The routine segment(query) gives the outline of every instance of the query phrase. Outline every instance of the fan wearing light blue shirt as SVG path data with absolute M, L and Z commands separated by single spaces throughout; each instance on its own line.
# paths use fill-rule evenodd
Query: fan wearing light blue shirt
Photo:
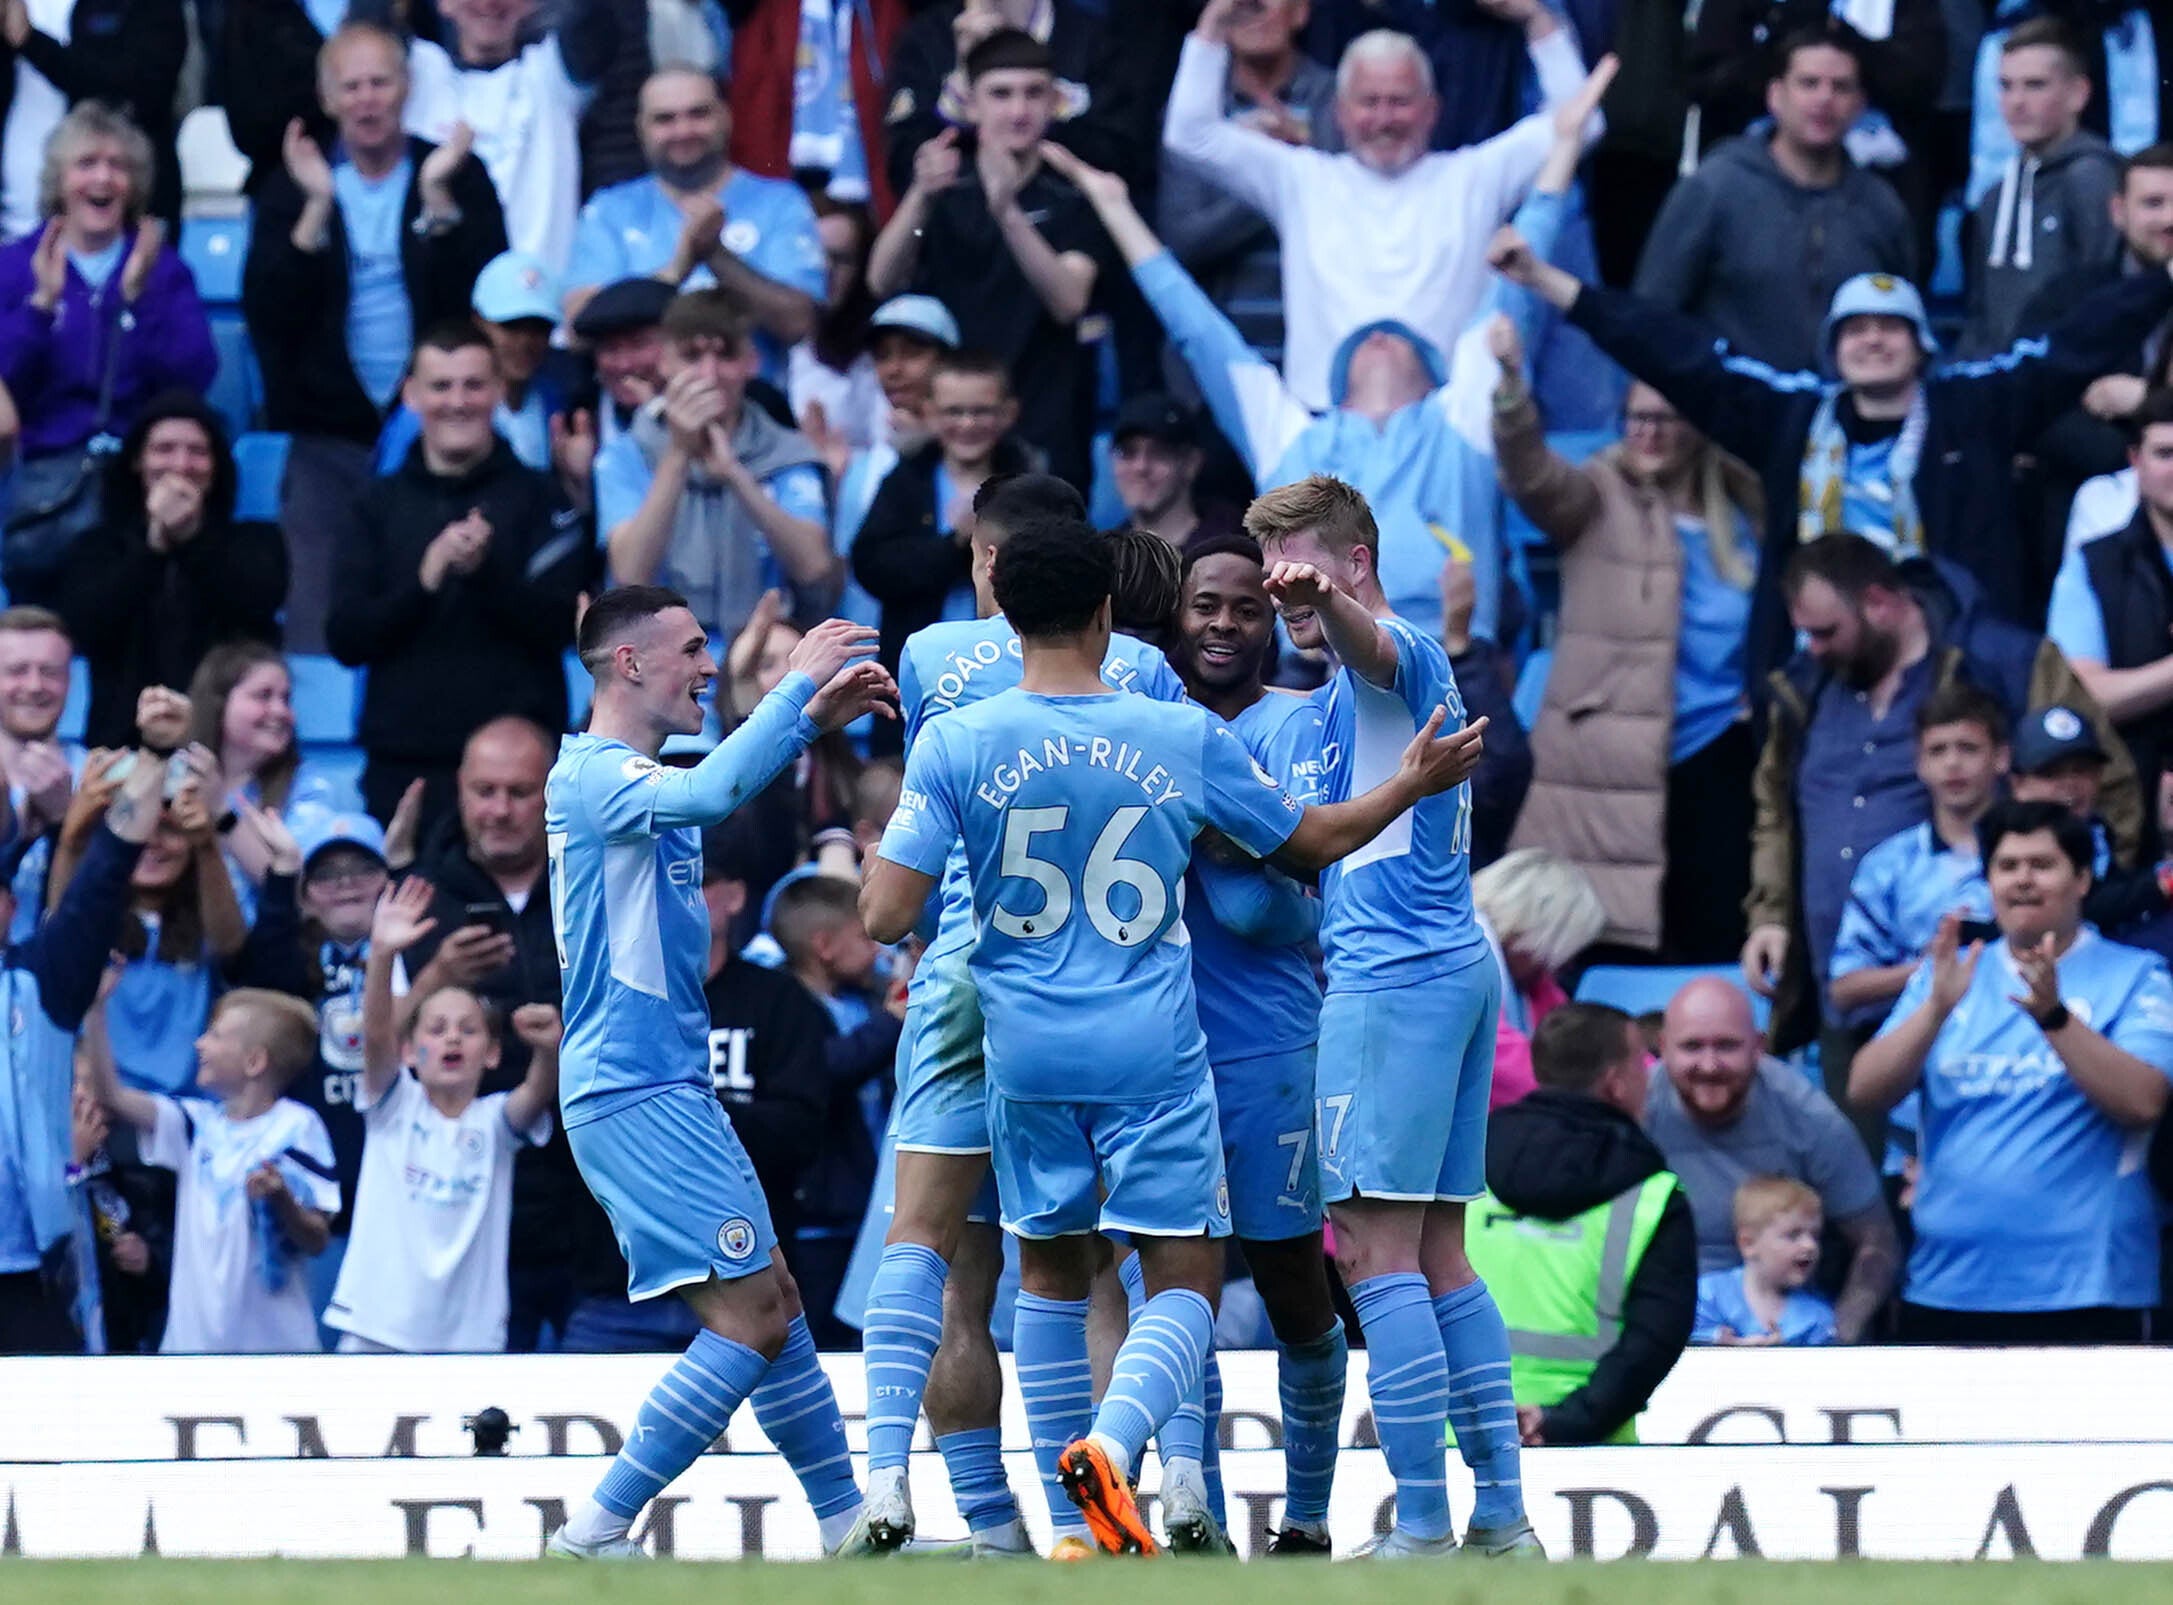
M 1475 1480 L 1475 1503 L 1464 1546 L 1493 1555 L 1539 1550 L 1524 1508 L 1508 1336 L 1495 1302 L 1463 1252 L 1464 1206 L 1485 1193 L 1484 1151 L 1500 981 L 1471 899 L 1471 795 L 1467 786 L 1423 802 L 1365 849 L 1323 876 L 1326 975 L 1317 1080 L 1322 1193 L 1335 1225 L 1338 1259 L 1371 1352 L 1369 1388 L 1396 1494 L 1395 1526 L 1377 1544 L 1384 1555 L 1439 1555 L 1457 1547 L 1446 1496 L 1444 1442 L 1449 1425 Z M 1341 666 L 1320 693 L 1325 721 L 1322 795 L 1333 802 L 1352 795 L 1383 774 L 1411 730 L 1438 707 L 1458 726 L 1465 712 L 1443 644 L 1392 613 L 1379 576 L 1380 531 L 1365 497 L 1343 481 L 1316 474 L 1256 499 L 1244 520 L 1271 562 L 1266 584 L 1296 645 L 1332 648 Z
M 875 632 L 834 619 L 809 631 L 791 656 L 786 677 L 724 742 L 693 768 L 667 769 L 656 761 L 667 736 L 697 732 L 716 665 L 684 597 L 658 587 L 630 586 L 605 593 L 585 613 L 578 650 L 596 685 L 587 733 L 567 737 L 545 787 L 549 880 L 565 1004 L 560 1089 L 563 1123 L 581 1174 L 611 1220 L 636 1300 L 677 1291 L 703 1324 L 692 1345 L 642 1406 L 626 1443 L 595 1491 L 548 1542 L 551 1553 L 583 1559 L 638 1553 L 628 1533 L 639 1510 L 719 1438 L 740 1403 L 752 1395 L 758 1418 L 809 1492 L 826 1549 L 838 1543 L 860 1501 L 835 1404 L 782 1259 L 756 1172 L 712 1091 L 707 1071 L 709 929 L 702 889 L 701 827 L 721 821 L 760 792 L 825 729 L 837 729 L 895 696 L 888 674 L 867 659 Z
M 1741 1264 L 1700 1274 L 1692 1342 L 1722 1346 L 1812 1346 L 1837 1342 L 1834 1307 L 1809 1285 L 1818 1265 L 1823 1209 L 1818 1192 L 1791 1176 L 1753 1176 L 1738 1186 L 1732 1203 L 1736 1238 Z
M 624 278 L 648 274 L 685 289 L 719 285 L 744 301 L 754 324 L 764 377 L 782 381 L 787 350 L 813 332 L 816 312 L 825 295 L 825 260 L 811 206 L 797 184 L 737 170 L 727 158 L 732 117 L 713 78 L 692 68 L 666 66 L 646 79 L 638 101 L 637 129 L 650 173 L 597 192 L 581 209 L 567 271 L 569 319 L 598 288 Z
M 1995 699 L 1958 680 L 1929 695 L 1916 713 L 1916 773 L 1932 800 L 1932 819 L 1889 837 L 1865 853 L 1852 877 L 1829 968 L 1832 1012 L 1852 1028 L 1876 1024 L 1910 979 L 1946 913 L 1960 911 L 1966 921 L 1988 921 L 1991 897 L 1983 877 L 1977 825 L 1992 806 L 2009 764 L 2006 717 Z
M 2089 828 L 2058 804 L 2008 802 L 1988 813 L 1980 831 L 2000 941 L 1964 943 L 1959 917 L 1949 914 L 1878 1038 L 1858 1052 L 1849 1072 L 1849 1099 L 1866 1110 L 1888 1110 L 1913 1087 L 1922 1089 L 1920 1168 L 1901 1315 L 1904 1335 L 1925 1342 L 2047 1344 L 2142 1341 L 2159 1297 L 2159 1206 L 2143 1164 L 2152 1129 L 2166 1109 L 2173 1070 L 2173 981 L 2162 958 L 2106 940 L 2081 921 L 2093 852 Z
M 1304 807 L 1254 762 L 1231 730 L 1200 708 L 1128 698 L 1105 684 L 1114 564 L 1109 545 L 1075 519 L 1044 519 L 1013 530 L 994 560 L 995 597 L 1023 643 L 1021 684 L 932 724 L 910 752 L 901 800 L 862 890 L 869 935 L 895 941 L 914 925 L 956 841 L 963 839 L 981 936 L 970 963 L 985 1023 L 990 1129 L 1006 1227 L 1019 1238 L 1022 1283 L 1015 1343 L 1036 1453 L 1104 1551 L 1156 1552 L 1129 1488 L 1143 1446 L 1197 1381 L 1211 1335 L 1229 1208 L 1205 1039 L 1197 1022 L 1180 891 L 1196 835 L 1210 825 L 1246 854 L 1314 870 L 1364 846 L 1420 799 L 1459 786 L 1477 761 L 1479 731 L 1435 739 L 1448 710 L 1438 709 L 1403 742 L 1384 782 L 1350 804 Z M 1117 1356 L 1107 1394 L 1089 1419 L 1085 1326 L 1095 1230 L 1129 1232 L 1141 1258 L 1148 1298 Z

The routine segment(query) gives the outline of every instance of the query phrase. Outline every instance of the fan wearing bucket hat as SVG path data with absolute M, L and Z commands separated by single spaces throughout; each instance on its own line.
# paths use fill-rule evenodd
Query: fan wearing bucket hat
M 1842 284 L 1822 328 L 1835 377 L 1785 372 L 1740 355 L 1708 323 L 1631 293 L 1588 284 L 1539 257 L 1514 231 L 1504 230 L 1488 253 L 1495 270 L 1561 309 L 1604 353 L 1663 394 L 1688 421 L 1760 474 L 1767 505 L 1763 560 L 1754 599 L 1746 669 L 1752 690 L 1789 655 L 1792 643 L 1779 578 L 1796 546 L 1834 530 L 1860 534 L 1896 558 L 1937 557 L 1964 604 L 2014 623 L 2039 616 L 2042 600 L 2027 593 L 2029 530 L 2013 489 L 2013 460 L 2100 375 L 2118 370 L 2149 330 L 2173 311 L 2173 275 L 2149 271 L 2121 279 L 2077 301 L 2047 330 L 1988 361 L 1933 367 L 1939 349 L 1916 288 L 1893 274 L 1860 274 Z

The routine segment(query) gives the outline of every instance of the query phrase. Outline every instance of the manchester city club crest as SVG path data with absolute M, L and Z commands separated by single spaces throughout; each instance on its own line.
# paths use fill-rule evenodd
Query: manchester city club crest
M 733 1217 L 720 1227 L 717 1236 L 718 1249 L 728 1260 L 739 1261 L 747 1258 L 755 1251 L 756 1235 L 752 1222 L 743 1217 Z

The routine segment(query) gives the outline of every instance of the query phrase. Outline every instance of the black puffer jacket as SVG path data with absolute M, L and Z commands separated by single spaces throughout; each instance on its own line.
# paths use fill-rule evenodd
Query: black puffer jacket
M 1486 1181 L 1494 1199 L 1523 1215 L 1563 1222 L 1596 1208 L 1667 1168 L 1662 1152 L 1628 1115 L 1588 1095 L 1543 1087 L 1491 1115 L 1486 1151 Z M 1695 1224 L 1686 1195 L 1678 1188 L 1670 1197 L 1624 1295 L 1621 1335 L 1583 1386 L 1544 1412 L 1543 1437 L 1548 1445 L 1602 1443 L 1644 1408 L 1689 1341 L 1695 1317 L 1698 1265 Z

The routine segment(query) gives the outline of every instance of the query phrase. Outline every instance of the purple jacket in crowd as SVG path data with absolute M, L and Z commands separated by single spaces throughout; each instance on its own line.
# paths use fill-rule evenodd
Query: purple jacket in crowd
M 132 426 L 139 408 L 160 391 L 177 386 L 199 394 L 211 384 L 219 365 L 208 322 L 189 270 L 170 246 L 156 259 L 141 294 L 131 307 L 119 308 L 119 268 L 101 296 L 70 265 L 61 302 L 50 316 L 29 305 L 34 286 L 32 262 L 40 235 L 33 234 L 0 249 L 0 378 L 11 392 L 21 418 L 20 456 L 31 459 L 80 449 L 92 436 L 109 340 L 122 340 L 107 431 L 118 438 Z

